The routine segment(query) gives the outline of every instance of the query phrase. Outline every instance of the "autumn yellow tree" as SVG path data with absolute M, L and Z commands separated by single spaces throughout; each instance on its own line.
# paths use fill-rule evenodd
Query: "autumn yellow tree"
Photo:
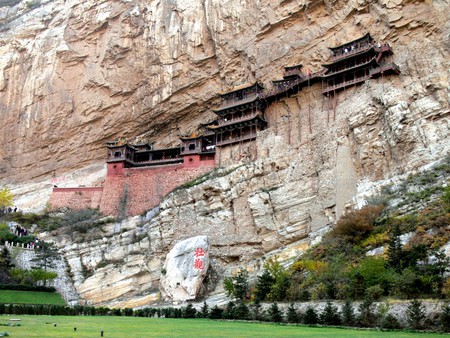
M 13 202 L 14 196 L 6 185 L 4 187 L 0 189 L 0 211 L 4 211 L 7 208 L 13 206 Z

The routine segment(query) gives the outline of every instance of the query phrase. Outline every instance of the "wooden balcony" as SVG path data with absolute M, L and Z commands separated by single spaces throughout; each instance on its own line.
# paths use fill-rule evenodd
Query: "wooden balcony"
M 370 78 L 370 75 L 364 75 L 366 76 L 359 77 L 352 80 L 346 81 L 343 82 L 332 86 L 329 86 L 323 89 L 322 93 L 325 94 L 327 94 L 331 92 L 338 91 L 345 88 L 365 81 Z
M 371 63 L 375 61 L 376 58 L 374 57 L 369 60 L 369 61 L 354 65 L 355 66 L 346 67 L 338 70 L 334 72 L 330 72 L 322 76 L 324 79 L 338 75 L 344 73 L 348 71 L 352 71 L 362 67 L 370 65 Z
M 385 74 L 387 75 L 394 74 L 398 75 L 401 73 L 398 65 L 394 63 L 389 63 L 387 64 L 383 64 L 378 67 L 375 68 L 370 71 L 370 77 L 372 78 L 376 78 Z
M 301 71 L 300 69 L 296 68 L 292 69 L 289 69 L 285 70 L 284 78 L 291 77 L 302 77 L 304 75 Z
M 225 121 L 224 119 L 219 120 L 218 125 L 220 127 L 234 124 L 236 123 L 245 121 L 250 120 L 254 118 L 260 114 L 257 112 L 255 112 L 251 114 L 248 114 L 239 118 L 229 119 Z
M 255 139 L 257 136 L 257 134 L 255 133 L 248 133 L 250 134 L 243 135 L 239 137 L 236 137 L 225 140 L 218 141 L 216 142 L 216 146 L 221 146 L 225 145 L 239 142 L 249 140 Z
M 175 158 L 170 158 L 154 160 L 140 161 L 136 161 L 130 162 L 135 166 L 146 166 L 172 164 L 184 162 L 182 157 L 177 157 Z
M 373 45 L 368 43 L 364 43 L 363 45 L 357 47 L 352 50 L 350 50 L 347 52 L 342 52 L 332 56 L 332 61 L 336 61 L 350 57 L 355 55 L 369 50 L 374 47 Z
M 222 111 L 222 110 L 226 110 L 233 107 L 242 105 L 253 102 L 259 98 L 259 94 L 254 94 L 241 99 L 236 98 L 234 99 L 228 100 L 222 103 L 222 105 L 217 109 L 213 111 L 217 112 Z

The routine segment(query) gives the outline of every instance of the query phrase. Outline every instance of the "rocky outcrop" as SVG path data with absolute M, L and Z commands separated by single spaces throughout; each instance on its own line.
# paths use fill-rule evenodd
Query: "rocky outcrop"
M 101 181 L 104 141 L 122 134 L 155 140 L 162 146 L 176 142 L 178 128 L 184 133 L 213 116 L 209 111 L 217 93 L 239 84 L 257 79 L 270 87 L 270 80 L 281 77 L 282 66 L 300 63 L 314 71 L 330 57 L 328 48 L 370 32 L 377 40 L 389 42 L 395 53 L 392 57 L 403 73 L 398 77 L 382 77 L 344 91 L 333 97 L 324 97 L 318 84 L 304 88 L 299 94 L 281 99 L 267 108 L 268 129 L 260 133 L 254 143 L 222 148 L 219 159 L 221 167 L 202 183 L 168 195 L 150 218 L 136 217 L 123 222 L 93 229 L 89 236 L 62 233 L 58 239 L 80 296 L 91 304 L 117 306 L 145 306 L 158 299 L 161 273 L 167 254 L 177 243 L 194 236 L 208 236 L 210 261 L 207 290 L 221 293 L 220 279 L 243 266 L 257 272 L 265 258 L 278 254 L 285 262 L 295 257 L 318 239 L 350 204 L 360 204 L 384 184 L 395 181 L 436 161 L 449 153 L 449 32 L 448 3 L 376 0 L 346 1 L 261 1 L 257 3 L 212 1 L 128 2 L 79 3 L 73 0 L 46 4 L 2 26 L 3 34 L 0 40 L 0 108 L 4 123 L 0 127 L 1 178 L 6 182 L 40 181 L 40 188 L 83 181 L 74 172 L 92 162 L 86 185 Z M 39 196 L 37 203 L 45 204 L 44 194 Z
M 162 275 L 160 281 L 160 287 L 163 299 L 178 302 L 182 302 L 196 299 L 200 292 L 202 287 L 203 281 L 206 276 L 209 266 L 209 245 L 207 236 L 199 236 L 190 238 L 177 243 L 169 252 L 166 258 L 162 271 Z

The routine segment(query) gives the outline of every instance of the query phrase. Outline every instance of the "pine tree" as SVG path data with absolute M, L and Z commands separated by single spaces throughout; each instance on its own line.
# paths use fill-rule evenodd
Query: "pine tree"
M 55 268 L 56 266 L 55 260 L 58 258 L 58 252 L 56 248 L 53 243 L 47 243 L 43 241 L 39 243 L 39 247 L 35 251 L 35 257 L 31 261 L 35 263 L 36 266 L 33 268 L 44 270 L 46 273 L 48 269 Z M 45 278 L 44 283 L 45 287 L 47 281 Z
M 447 304 L 447 305 L 442 308 L 442 312 L 440 316 L 441 329 L 445 332 L 450 332 L 450 305 Z
M 406 312 L 407 316 L 407 322 L 410 327 L 414 329 L 419 329 L 423 328 L 423 323 L 426 317 L 424 305 L 419 300 L 415 299 L 410 302 L 410 304 L 408 307 Z
M 297 323 L 300 321 L 299 318 L 298 314 L 293 304 L 291 303 L 287 310 L 287 321 L 291 323 Z
M 346 326 L 353 326 L 355 322 L 355 318 L 354 309 L 352 304 L 348 299 L 344 304 L 342 308 L 342 324 Z
M 272 287 L 274 284 L 276 280 L 275 279 L 267 269 L 264 269 L 264 270 L 261 276 L 258 276 L 258 279 L 256 285 L 255 298 L 259 300 L 260 301 L 265 301 L 267 297 L 267 296 L 270 292 Z
M 317 324 L 318 322 L 318 317 L 316 312 L 313 307 L 309 306 L 308 306 L 303 319 L 303 323 L 306 324 Z
M 256 299 L 254 303 L 250 306 L 251 310 L 251 312 L 250 316 L 253 320 L 257 320 L 260 321 L 264 320 L 264 312 L 260 303 L 258 299 Z
M 240 301 L 238 305 L 235 309 L 235 317 L 236 319 L 245 320 L 249 318 L 249 310 L 246 304 L 242 301 Z
M 388 252 L 388 265 L 394 269 L 395 271 L 400 272 L 403 270 L 403 266 L 402 259 L 403 253 L 401 241 L 400 239 L 401 233 L 399 226 L 398 225 L 394 227 L 390 241 L 389 239 L 387 254 Z
M 272 322 L 280 322 L 283 320 L 283 316 L 282 312 L 279 308 L 277 304 L 278 303 L 273 303 L 270 308 L 269 311 L 269 317 Z
M 197 310 L 194 308 L 192 304 L 188 304 L 184 310 L 183 313 L 183 318 L 195 318 Z
M 235 319 L 235 306 L 234 302 L 230 301 L 229 301 L 225 310 L 222 317 L 226 319 Z
M 320 322 L 327 325 L 338 325 L 341 323 L 341 319 L 338 312 L 338 309 L 334 306 L 332 304 L 329 300 L 320 316 Z
M 204 318 L 208 318 L 209 316 L 208 306 L 206 302 L 207 301 L 204 301 L 203 305 L 199 313 L 198 312 L 199 317 Z
M 217 305 L 216 305 L 211 309 L 209 317 L 211 319 L 221 319 L 222 317 L 223 310 L 217 307 Z

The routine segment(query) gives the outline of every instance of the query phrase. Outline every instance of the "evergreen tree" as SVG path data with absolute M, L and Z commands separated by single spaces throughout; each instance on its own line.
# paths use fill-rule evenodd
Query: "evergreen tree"
M 264 269 L 264 270 L 261 276 L 258 276 L 258 279 L 256 284 L 255 299 L 257 299 L 260 301 L 265 301 L 267 297 L 268 294 L 270 293 L 271 289 L 275 282 L 275 279 L 267 269 Z
M 298 323 L 300 320 L 299 316 L 293 304 L 291 303 L 288 308 L 287 311 L 287 322 L 292 323 Z
M 425 308 L 423 304 L 419 300 L 415 299 L 410 302 L 406 312 L 407 316 L 407 322 L 410 327 L 414 329 L 419 329 L 423 328 L 423 324 L 426 317 L 425 312 Z
M 49 269 L 57 267 L 55 261 L 58 257 L 58 252 L 56 248 L 53 243 L 48 243 L 41 241 L 39 245 L 35 250 L 35 257 L 31 261 L 35 263 L 35 267 L 46 271 Z M 46 280 L 44 280 L 44 286 L 46 286 Z
M 240 301 L 235 309 L 235 318 L 238 319 L 243 320 L 247 320 L 249 317 L 249 310 L 246 304 L 242 301 Z
M 249 291 L 248 278 L 248 273 L 246 269 L 241 269 L 236 276 L 224 278 L 224 288 L 228 296 L 243 300 L 246 298 Z
M 318 322 L 318 317 L 316 312 L 313 307 L 309 306 L 308 306 L 303 319 L 303 323 L 306 324 L 317 324 Z
M 388 265 L 396 271 L 400 273 L 403 269 L 403 253 L 401 241 L 400 239 L 401 233 L 400 229 L 398 225 L 396 225 L 393 230 L 390 240 L 389 239 L 387 254 L 388 252 Z
M 197 310 L 194 308 L 192 304 L 188 304 L 184 310 L 183 313 L 183 317 L 186 318 L 195 318 Z
M 339 315 L 337 307 L 333 306 L 331 302 L 329 300 L 320 316 L 320 322 L 327 325 L 338 325 L 341 323 L 341 319 Z
M 225 310 L 223 313 L 222 317 L 225 319 L 235 319 L 235 306 L 234 302 L 230 301 L 229 301 Z
M 342 324 L 346 326 L 353 326 L 355 322 L 355 318 L 354 309 L 352 304 L 348 299 L 344 304 L 342 308 Z
M 363 327 L 372 327 L 376 324 L 377 320 L 377 317 L 374 311 L 373 300 L 369 298 L 367 298 L 360 304 L 359 308 L 358 325 L 362 326 Z
M 440 320 L 441 328 L 444 332 L 450 332 L 450 305 L 447 304 L 447 305 L 442 308 L 442 312 L 440 316 Z
M 277 304 L 278 303 L 273 303 L 270 308 L 269 311 L 269 317 L 270 321 L 275 322 L 281 322 L 283 319 L 283 314 L 281 310 L 279 308 Z
M 209 317 L 209 313 L 208 306 L 205 300 L 203 304 L 203 305 L 199 313 L 198 314 L 199 317 L 202 318 L 207 318 Z
M 211 309 L 209 317 L 211 319 L 221 319 L 222 317 L 223 310 L 217 307 L 219 306 L 216 305 Z
M 250 306 L 251 310 L 251 311 L 250 315 L 251 319 L 260 321 L 264 320 L 264 312 L 260 303 L 259 300 L 256 299 L 254 303 Z

